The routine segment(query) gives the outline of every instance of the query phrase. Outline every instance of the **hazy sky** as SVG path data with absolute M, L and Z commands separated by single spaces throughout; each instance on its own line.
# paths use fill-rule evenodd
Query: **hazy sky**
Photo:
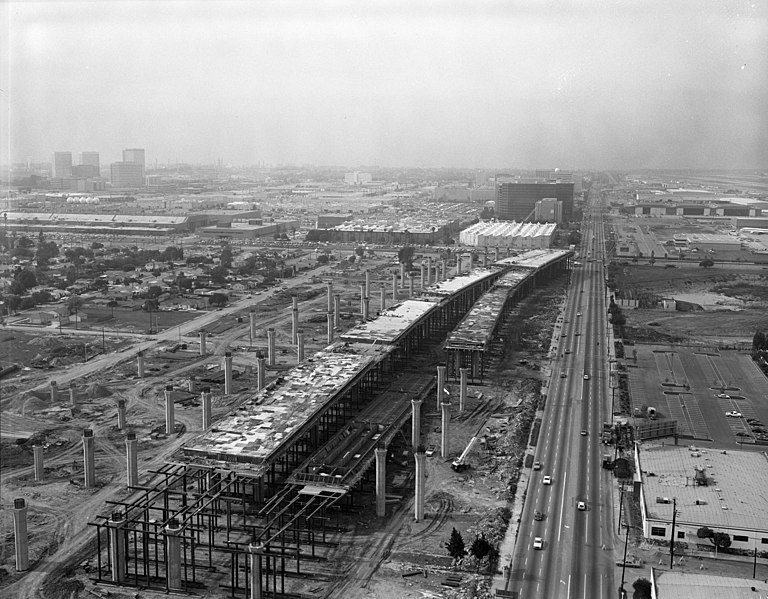
M 98 150 L 103 164 L 118 160 L 123 147 L 145 147 L 148 160 L 252 164 L 260 161 L 330 165 L 562 168 L 768 168 L 768 3 L 764 0 L 505 0 L 497 2 L 361 1 L 137 2 L 0 2 L 1 105 L 3 112 L 1 161 L 49 161 L 53 150 L 70 150 L 77 164 L 79 151 Z

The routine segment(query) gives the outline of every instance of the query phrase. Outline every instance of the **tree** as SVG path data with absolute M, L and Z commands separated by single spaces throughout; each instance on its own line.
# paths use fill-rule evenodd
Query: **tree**
M 51 241 L 52 242 L 43 242 L 38 245 L 36 256 L 37 264 L 40 268 L 46 266 L 48 262 L 59 254 L 59 248 L 55 242 Z
M 353 263 L 356 261 L 356 256 L 353 254 L 347 258 L 348 262 L 352 264 Z
M 213 293 L 209 299 L 209 305 L 216 307 L 222 307 L 227 304 L 228 300 L 228 295 L 221 293 Z
M 445 546 L 450 556 L 455 559 L 459 559 L 465 555 L 466 553 L 464 541 L 461 535 L 454 526 L 452 530 L 450 538 L 448 542 L 446 542 Z
M 327 264 L 329 260 L 327 254 L 322 254 L 318 255 L 317 260 L 318 264 Z
M 470 547 L 470 554 L 480 560 L 481 560 L 492 552 L 493 546 L 489 543 L 484 534 L 480 536 L 475 538 Z
M 714 266 L 714 261 L 709 257 L 705 257 L 699 264 L 700 267 L 706 268 Z
M 113 298 L 114 299 L 110 299 L 107 305 L 111 310 L 111 318 L 114 319 L 114 308 L 118 306 L 118 302 Z
M 17 247 L 22 248 L 30 248 L 32 247 L 36 244 L 26 236 L 21 236 L 18 240 L 16 244 Z
M 220 260 L 221 266 L 227 269 L 231 268 L 233 255 L 231 246 L 227 245 L 221 250 Z
M 360 258 L 364 257 L 365 252 L 365 248 L 362 246 L 357 246 L 355 249 L 355 254 Z
M 712 537 L 711 542 L 719 549 L 726 549 L 731 546 L 732 540 L 729 534 L 722 532 L 715 532 Z
M 219 285 L 225 285 L 227 281 L 228 271 L 226 267 L 220 266 L 216 266 L 210 270 L 210 274 L 211 280 L 214 284 Z
M 27 289 L 34 288 L 37 284 L 37 280 L 34 272 L 24 269 L 16 274 L 15 279 L 22 285 Z
M 753 351 L 757 351 L 766 347 L 766 335 L 762 331 L 758 330 L 755 334 L 753 338 L 752 347 L 753 345 Z
M 399 263 L 405 264 L 406 268 L 410 269 L 412 265 L 413 258 L 415 250 L 413 246 L 404 246 L 398 250 L 398 259 Z
M 652 583 L 648 579 L 644 578 L 639 578 L 632 585 L 634 590 L 633 599 L 651 599 L 652 595 Z
M 155 299 L 159 297 L 162 293 L 162 288 L 159 286 L 155 285 L 148 287 L 147 296 L 148 298 Z

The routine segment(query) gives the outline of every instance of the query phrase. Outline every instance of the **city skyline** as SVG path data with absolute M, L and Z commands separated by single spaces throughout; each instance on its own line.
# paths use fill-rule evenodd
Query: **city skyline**
M 70 2 L 7 3 L 0 18 L 12 51 L 1 66 L 2 145 L 0 163 L 49 160 L 55 151 L 98 151 L 103 165 L 119 161 L 123 148 L 146 147 L 146 165 L 169 162 L 247 164 L 315 164 L 474 168 L 536 167 L 638 169 L 766 168 L 768 161 L 768 58 L 768 7 L 733 0 L 705 7 L 696 2 L 662 3 L 556 3 L 545 6 L 519 2 L 448 3 L 415 7 L 401 2 L 375 2 L 362 9 L 348 2 L 219 3 L 214 12 L 203 2 L 115 3 Z

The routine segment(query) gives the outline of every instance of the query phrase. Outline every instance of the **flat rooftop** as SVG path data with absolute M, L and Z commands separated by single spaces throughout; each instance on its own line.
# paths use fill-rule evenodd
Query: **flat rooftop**
M 496 282 L 494 287 L 480 298 L 461 322 L 449 335 L 445 345 L 445 349 L 460 349 L 483 350 L 491 338 L 504 305 L 512 289 L 532 273 L 527 269 L 519 268 L 505 274 Z
M 680 572 L 656 570 L 656 580 L 659 597 L 673 597 L 677 599 L 701 599 L 705 597 L 716 597 L 720 599 L 758 599 L 768 592 L 768 584 L 760 580 Z
M 124 215 L 113 213 L 94 214 L 90 213 L 40 213 L 6 212 L 8 222 L 31 221 L 36 221 L 40 224 L 55 223 L 60 224 L 69 223 L 81 225 L 86 224 L 120 224 L 133 223 L 146 225 L 152 223 L 173 225 L 174 224 L 184 224 L 187 220 L 186 216 L 130 215 Z
M 382 346 L 336 344 L 316 354 L 287 372 L 282 383 L 265 389 L 255 395 L 214 426 L 211 430 L 191 441 L 182 448 L 183 460 L 188 463 L 206 463 L 211 466 L 240 462 L 254 475 L 260 475 L 261 466 L 266 467 L 280 449 L 319 413 L 332 404 L 340 393 L 360 374 L 383 359 L 392 349 Z
M 663 446 L 643 446 L 640 451 L 640 461 L 643 472 L 643 485 L 649 518 L 672 521 L 673 503 L 656 503 L 656 497 L 676 498 L 679 524 L 706 525 L 713 529 L 724 528 L 764 530 L 768 527 L 768 493 L 757 491 L 768 489 L 768 458 L 764 454 L 749 451 L 701 449 L 694 446 L 685 447 Z M 709 484 L 694 486 L 695 467 L 704 467 Z
M 342 340 L 352 342 L 391 344 L 397 341 L 401 335 L 422 318 L 438 307 L 434 301 L 411 300 L 411 299 L 395 305 L 380 313 L 376 319 L 360 324 L 340 336 Z
M 497 265 L 519 266 L 533 268 L 539 268 L 553 261 L 573 253 L 569 250 L 535 249 L 502 259 L 494 263 Z

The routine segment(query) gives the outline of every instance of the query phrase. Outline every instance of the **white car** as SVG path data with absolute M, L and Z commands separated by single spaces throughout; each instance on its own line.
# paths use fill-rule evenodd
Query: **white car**
M 730 396 L 724 393 L 720 393 L 722 394 L 718 394 L 717 397 L 723 399 L 730 399 Z
M 581 511 L 585 511 L 586 509 L 586 505 L 584 501 L 579 501 L 577 504 L 577 509 Z
M 725 415 L 729 417 L 735 417 L 739 418 L 743 416 L 742 415 L 740 412 L 736 411 L 729 411 L 731 412 L 726 412 Z
M 590 379 L 590 375 L 588 374 L 584 374 L 583 378 L 585 379 L 583 380 L 588 380 Z
M 539 550 L 543 549 L 543 539 L 540 537 L 535 537 L 533 542 L 533 546 L 534 550 Z
M 542 484 L 547 485 L 551 485 L 552 481 L 551 477 L 550 475 L 546 475 L 543 477 Z
M 577 315 L 577 317 L 581 317 L 582 316 L 581 312 L 578 312 Z

